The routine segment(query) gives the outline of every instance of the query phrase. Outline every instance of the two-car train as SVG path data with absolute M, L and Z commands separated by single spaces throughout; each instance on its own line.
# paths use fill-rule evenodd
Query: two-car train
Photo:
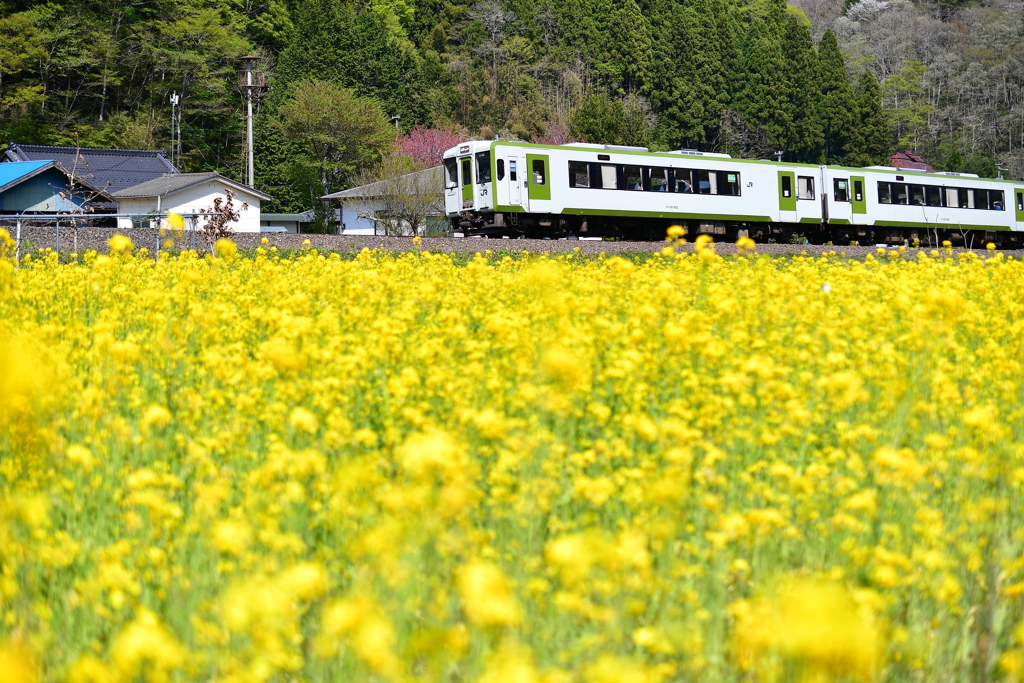
M 730 241 L 745 235 L 757 241 L 788 241 L 800 235 L 815 243 L 892 243 L 918 239 L 923 244 L 948 240 L 976 245 L 991 241 L 1002 247 L 1024 246 L 1024 182 L 984 179 L 971 174 L 931 173 L 884 167 L 857 168 L 738 159 L 722 154 L 693 151 L 651 152 L 645 148 L 578 143 L 550 146 L 508 141 L 471 141 L 444 152 L 445 207 L 453 231 L 468 235 L 547 237 L 620 237 L 630 239 L 662 239 L 670 225 L 682 225 L 690 237 L 708 233 Z

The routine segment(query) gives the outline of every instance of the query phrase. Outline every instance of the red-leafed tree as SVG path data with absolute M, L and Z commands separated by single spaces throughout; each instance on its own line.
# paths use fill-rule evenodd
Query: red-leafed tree
M 410 158 L 419 168 L 427 168 L 440 165 L 444 151 L 456 145 L 469 139 L 468 132 L 463 130 L 436 128 L 418 127 L 399 137 L 396 142 L 396 154 Z

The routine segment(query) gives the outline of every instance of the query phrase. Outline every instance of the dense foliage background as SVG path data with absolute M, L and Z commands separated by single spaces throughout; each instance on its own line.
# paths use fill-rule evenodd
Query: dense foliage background
M 236 86 L 239 55 L 259 54 L 271 88 L 257 102 L 257 185 L 275 196 L 278 210 L 310 208 L 315 197 L 351 185 L 392 149 L 397 123 L 401 151 L 427 161 L 437 146 L 459 137 L 495 136 L 552 142 L 574 139 L 668 148 L 691 147 L 761 158 L 782 150 L 788 160 L 859 164 L 879 163 L 897 149 L 915 149 L 939 168 L 995 175 L 999 163 L 1017 178 L 1024 173 L 1024 106 L 1022 102 L 1024 30 L 1020 3 L 1001 0 L 876 1 L 782 0 L 509 0 L 83 0 L 45 3 L 29 1 L 0 2 L 0 131 L 6 139 L 29 143 L 169 149 L 172 93 L 180 94 L 180 166 L 185 170 L 215 170 L 240 179 L 244 168 L 244 99 Z

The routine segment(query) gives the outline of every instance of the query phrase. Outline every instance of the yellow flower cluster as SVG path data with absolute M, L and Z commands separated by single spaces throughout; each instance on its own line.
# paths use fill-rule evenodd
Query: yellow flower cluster
M 428 252 L 327 254 L 308 248 L 287 256 L 266 245 L 249 254 L 221 241 L 207 254 L 135 253 L 129 240 L 111 241 L 112 255 L 35 253 L 18 260 L 0 233 L 0 680 L 35 681 L 408 681 L 558 682 L 1024 680 L 1024 402 L 1024 261 L 896 250 L 855 261 L 836 254 L 771 259 L 744 242 L 739 256 L 721 256 L 707 239 L 681 254 L 677 230 L 663 253 L 626 258 L 485 253 L 468 258 Z

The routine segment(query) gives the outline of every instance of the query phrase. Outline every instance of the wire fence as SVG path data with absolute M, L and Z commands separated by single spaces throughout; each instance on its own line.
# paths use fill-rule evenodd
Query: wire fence
M 56 214 L 0 215 L 0 228 L 6 229 L 16 243 L 16 258 L 20 257 L 27 247 L 34 249 L 49 247 L 58 252 L 62 250 L 77 252 L 81 249 L 103 250 L 110 235 L 121 233 L 132 237 L 136 246 L 152 248 L 152 253 L 159 254 L 166 239 L 171 238 L 176 249 L 195 249 L 207 246 L 205 226 L 214 213 L 177 214 L 181 219 L 180 225 L 172 225 L 167 214 Z

